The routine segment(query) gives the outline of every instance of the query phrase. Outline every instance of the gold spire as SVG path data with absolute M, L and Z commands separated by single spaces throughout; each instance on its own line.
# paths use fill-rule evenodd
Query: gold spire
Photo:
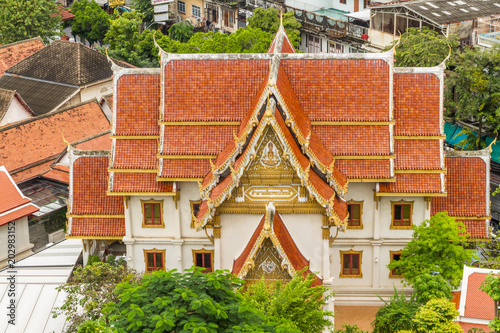
M 283 8 L 281 5 L 280 12 L 280 27 L 283 27 Z

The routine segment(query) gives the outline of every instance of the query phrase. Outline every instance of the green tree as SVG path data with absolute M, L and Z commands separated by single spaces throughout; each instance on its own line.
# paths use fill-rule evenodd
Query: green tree
M 58 291 L 64 292 L 68 295 L 62 306 L 54 309 L 53 313 L 54 317 L 61 315 L 65 315 L 67 320 L 70 325 L 66 332 L 77 332 L 77 327 L 87 320 L 95 320 L 99 319 L 101 315 L 101 311 L 108 302 L 116 300 L 116 295 L 112 292 L 118 284 L 124 281 L 137 281 L 139 277 L 134 271 L 123 266 L 113 266 L 99 261 L 96 261 L 83 267 L 79 267 L 73 272 L 73 276 L 70 282 L 57 288 Z
M 452 289 L 449 283 L 440 275 L 432 275 L 425 273 L 419 275 L 415 277 L 412 287 L 415 292 L 413 296 L 417 303 L 422 304 L 426 304 L 429 300 L 437 298 L 444 298 L 450 300 L 452 299 Z
M 477 48 L 471 49 L 467 49 L 456 58 L 453 70 L 447 75 L 446 94 L 446 103 L 447 115 L 457 120 L 475 118 L 478 122 L 478 136 L 480 139 L 483 134 L 483 128 L 485 127 L 496 135 L 500 127 L 500 47 L 496 47 L 483 49 Z
M 277 324 L 274 320 L 269 320 L 258 310 L 245 303 L 242 295 L 235 290 L 241 287 L 242 281 L 236 278 L 227 271 L 219 270 L 213 273 L 205 273 L 196 268 L 180 273 L 175 270 L 165 271 L 157 271 L 146 275 L 137 283 L 126 282 L 118 285 L 115 292 L 119 299 L 109 304 L 103 311 L 105 318 L 116 332 L 205 332 L 209 333 L 240 332 L 289 332 L 300 333 L 289 323 L 283 323 Z
M 422 274 L 439 274 L 454 287 L 458 287 L 462 277 L 463 265 L 472 261 L 472 259 L 477 258 L 472 250 L 463 248 L 467 245 L 467 233 L 464 224 L 448 216 L 446 212 L 435 214 L 430 220 L 426 220 L 417 226 L 413 225 L 413 239 L 404 247 L 400 260 L 392 261 L 388 266 L 389 270 L 398 269 L 406 279 L 406 283 L 412 285 L 417 277 Z
M 254 28 L 258 28 L 265 32 L 270 33 L 273 38 L 280 26 L 280 21 L 278 9 L 272 8 L 264 9 L 260 8 L 256 8 L 253 15 L 247 20 L 250 27 Z M 287 11 L 283 16 L 283 26 L 290 40 L 297 50 L 300 42 L 300 30 L 301 24 L 296 19 L 293 11 Z
M 457 147 L 463 150 L 475 150 L 482 149 L 486 148 L 486 144 L 484 140 L 475 132 L 470 128 L 466 126 L 464 126 L 462 130 L 453 137 L 453 139 L 457 138 L 458 136 L 465 135 L 466 137 L 456 144 Z
M 322 306 L 326 304 L 333 295 L 330 288 L 322 285 L 318 286 L 312 286 L 316 279 L 315 275 L 311 274 L 304 276 L 302 271 L 296 274 L 290 282 L 284 284 L 279 281 L 272 285 L 268 285 L 263 281 L 249 287 L 248 291 L 244 295 L 246 301 L 252 306 L 275 318 L 278 318 L 280 322 L 292 322 L 294 327 L 305 333 L 314 333 L 322 331 L 328 328 L 333 328 L 333 324 L 329 318 L 333 317 L 333 313 L 322 309 Z
M 500 332 L 500 321 L 498 307 L 500 304 L 500 275 L 489 274 L 480 285 L 480 289 L 493 299 L 494 303 L 494 309 L 495 315 L 493 319 L 489 323 L 490 328 L 496 332 Z
M 142 23 L 142 13 L 135 11 L 129 12 L 125 12 L 120 16 L 115 9 L 115 19 L 111 20 L 111 25 L 109 30 L 105 36 L 104 42 L 110 44 L 109 49 L 109 55 L 114 58 L 128 62 L 135 65 L 141 59 L 142 51 L 139 47 L 140 36 L 139 33 L 139 28 Z
M 366 331 L 360 330 L 357 325 L 353 325 L 345 324 L 346 323 L 342 324 L 342 328 L 341 329 L 337 329 L 333 332 L 336 333 L 369 333 Z
M 52 37 L 64 35 L 60 31 L 60 26 L 61 18 L 57 6 L 53 0 L 0 0 L 0 44 L 7 44 L 22 40 L 39 36 L 47 43 Z
M 194 33 L 194 28 L 190 21 L 189 21 L 185 20 L 187 21 L 182 21 L 174 24 L 170 27 L 168 31 L 168 35 L 170 39 L 179 41 L 183 43 L 184 43 L 188 42 L 193 35 Z
M 420 28 L 410 28 L 400 36 L 400 39 L 394 41 L 383 50 L 383 52 L 392 49 L 396 44 L 395 66 L 400 67 L 429 67 L 436 66 L 443 62 L 450 52 L 450 47 L 453 55 L 457 53 L 460 44 L 457 37 L 454 35 L 448 38 L 437 32 L 426 27 Z
M 419 309 L 415 316 L 414 321 L 417 325 L 417 332 L 424 333 L 440 333 L 444 332 L 449 333 L 462 333 L 463 331 L 459 325 L 452 320 L 460 313 L 455 308 L 455 304 L 445 299 L 432 299 Z
M 154 18 L 154 9 L 151 0 L 134 0 L 133 7 L 135 10 L 143 14 L 143 22 L 147 24 L 153 22 Z
M 75 15 L 75 18 L 71 21 L 71 26 L 73 34 L 87 40 L 92 44 L 95 42 L 102 42 L 110 26 L 110 16 L 93 0 L 80 0 L 73 2 L 71 9 L 71 13 Z
M 380 307 L 376 314 L 376 318 L 372 324 L 374 328 L 373 333 L 390 333 L 405 330 L 411 331 L 416 330 L 416 324 L 412 321 L 421 305 L 413 300 L 408 300 L 404 293 L 399 294 L 394 287 L 395 292 L 388 302 L 381 298 L 380 298 L 385 304 L 384 306 Z

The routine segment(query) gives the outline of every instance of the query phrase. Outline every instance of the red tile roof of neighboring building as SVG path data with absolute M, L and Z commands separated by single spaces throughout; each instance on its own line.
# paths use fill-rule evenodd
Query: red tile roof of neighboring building
M 39 210 L 38 208 L 31 203 L 31 199 L 24 196 L 15 183 L 9 175 L 7 170 L 4 166 L 0 166 L 0 226 L 23 217 L 31 214 Z
M 466 296 L 465 317 L 492 320 L 495 314 L 494 309 L 494 303 L 493 299 L 484 292 L 485 291 L 480 290 L 480 286 L 488 274 L 486 273 L 481 273 L 475 272 L 468 276 L 468 283 L 466 292 Z M 462 295 L 464 292 L 462 290 Z
M 55 165 L 57 166 L 50 167 L 52 168 L 45 173 L 41 175 L 44 178 L 53 180 L 67 184 L 69 184 L 70 181 L 69 170 L 64 170 L 63 168 L 67 169 L 68 168 L 60 165 Z
M 487 205 L 487 193 L 489 196 L 489 184 L 487 184 L 487 174 L 489 171 L 486 162 L 480 157 L 452 157 L 446 156 L 445 161 L 447 172 L 446 190 L 448 194 L 447 197 L 432 198 L 431 211 L 431 215 L 447 210 L 449 216 L 470 217 L 484 217 L 489 216 L 489 208 Z
M 327 59 L 285 59 L 281 62 L 289 78 L 293 88 L 305 112 L 311 121 L 321 120 L 382 121 L 390 120 L 389 115 L 389 66 L 385 60 Z
M 72 206 L 70 214 L 83 215 L 124 215 L 124 207 L 123 198 L 119 197 L 106 195 L 108 176 L 107 170 L 109 161 L 107 156 L 83 156 L 77 158 L 73 165 L 73 181 L 71 190 L 72 200 Z
M 171 60 L 165 66 L 165 91 L 165 115 L 163 120 L 168 121 L 238 121 L 242 119 L 249 109 L 251 104 L 268 72 L 270 60 L 255 60 L 206 60 L 202 62 L 193 60 Z M 137 90 L 138 94 L 143 95 L 143 91 Z M 194 93 L 200 98 L 192 98 Z
M 61 6 L 60 6 L 58 10 L 59 10 L 59 14 L 61 18 L 61 21 L 65 22 L 66 21 L 71 20 L 76 17 L 75 16 L 75 15 L 71 13 L 70 9 L 66 9 L 65 7 Z
M 408 74 L 394 73 L 394 117 L 396 121 L 394 132 L 395 135 L 442 135 L 442 125 L 440 122 L 440 80 L 433 74 Z
M 16 171 L 34 166 L 45 160 L 53 161 L 66 146 L 63 137 L 69 142 L 74 142 L 109 129 L 109 122 L 99 106 L 96 102 L 88 102 L 80 105 L 34 118 L 4 127 L 0 128 L 0 163 L 6 166 L 10 173 L 16 177 Z M 41 170 L 39 174 L 47 170 L 47 167 Z
M 29 180 L 33 178 L 37 177 L 47 171 L 55 160 L 55 158 L 51 158 L 39 164 L 38 163 L 33 166 L 29 166 L 11 175 L 13 179 L 16 183 L 18 183 Z
M 3 75 L 6 70 L 19 62 L 25 58 L 36 52 L 44 47 L 42 40 L 39 36 L 34 38 L 25 40 L 17 42 L 10 44 L 0 46 L 0 76 Z
M 483 239 L 488 238 L 487 222 L 484 220 L 466 220 L 456 219 L 456 221 L 460 221 L 461 222 L 465 225 L 466 229 L 469 234 L 469 238 L 474 239 Z

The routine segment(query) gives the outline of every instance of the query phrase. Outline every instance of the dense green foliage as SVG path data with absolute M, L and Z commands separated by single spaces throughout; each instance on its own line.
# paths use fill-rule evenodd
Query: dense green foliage
M 422 305 L 427 303 L 429 300 L 437 298 L 442 298 L 450 300 L 452 299 L 452 289 L 449 283 L 440 275 L 432 275 L 425 273 L 417 276 L 415 278 L 412 286 L 415 292 L 413 296 L 416 302 Z
M 462 150 L 473 150 L 482 149 L 486 148 L 486 144 L 482 137 L 478 137 L 478 133 L 474 132 L 470 127 L 464 126 L 462 130 L 453 137 L 453 139 L 454 139 L 462 135 L 463 135 L 467 136 L 455 145 Z
M 323 305 L 327 304 L 328 300 L 333 296 L 329 287 L 321 285 L 317 286 L 312 285 L 317 279 L 312 273 L 304 277 L 302 272 L 298 272 L 289 283 L 283 284 L 279 281 L 272 285 L 268 285 L 263 281 L 251 286 L 244 295 L 245 300 L 253 307 L 262 311 L 267 315 L 275 318 L 284 323 L 291 322 L 295 328 L 299 329 L 302 333 L 314 333 L 322 331 L 333 326 L 330 318 L 333 317 L 333 313 L 322 309 Z
M 457 287 L 460 283 L 462 277 L 463 265 L 469 263 L 476 257 L 473 251 L 464 248 L 467 244 L 467 235 L 465 227 L 462 222 L 457 222 L 454 218 L 450 217 L 445 213 L 438 213 L 429 220 L 425 220 L 419 226 L 413 225 L 413 237 L 403 250 L 400 260 L 391 262 L 388 266 L 389 269 L 398 269 L 406 279 L 406 283 L 412 285 L 417 277 L 422 274 L 440 274 L 453 287 Z
M 219 270 L 213 273 L 204 273 L 199 269 L 190 269 L 181 274 L 175 270 L 165 271 L 158 271 L 145 275 L 138 283 L 126 282 L 118 285 L 115 291 L 118 299 L 103 309 L 104 317 L 115 332 L 205 332 L 210 333 L 237 332 L 281 332 L 285 333 L 300 332 L 287 323 L 282 321 L 278 324 L 244 301 L 243 296 L 236 291 L 242 285 L 242 281 L 236 278 L 227 271 Z
M 357 325 L 342 324 L 342 328 L 338 329 L 335 330 L 334 333 L 369 333 L 366 331 L 360 330 Z
M 455 304 L 445 299 L 438 299 L 440 298 L 430 300 L 418 310 L 413 321 L 417 324 L 417 332 L 422 333 L 440 333 L 444 332 L 449 333 L 462 333 L 463 331 L 459 324 L 455 323 L 453 320 L 459 313 L 455 308 Z
M 68 296 L 62 306 L 53 310 L 54 317 L 63 314 L 70 325 L 66 332 L 76 332 L 78 326 L 87 320 L 95 320 L 99 319 L 101 315 L 101 311 L 108 302 L 116 300 L 116 296 L 113 291 L 119 282 L 128 281 L 137 281 L 138 276 L 134 271 L 118 265 L 114 266 L 103 263 L 98 259 L 83 267 L 79 267 L 74 271 L 72 280 L 68 283 L 57 288 L 60 291 L 66 292 Z
M 151 0 L 134 0 L 133 4 L 133 8 L 137 11 L 143 14 L 142 18 L 143 16 L 143 22 L 147 24 L 153 22 L 154 18 L 154 9 Z
M 500 332 L 500 321 L 498 307 L 500 303 L 500 276 L 497 275 L 489 274 L 480 285 L 480 289 L 493 299 L 494 303 L 494 311 L 495 315 L 490 322 L 489 325 L 492 330 L 496 332 Z
M 455 61 L 453 71 L 448 72 L 446 88 L 446 100 L 448 116 L 458 119 L 465 119 L 473 117 L 479 121 L 479 137 L 483 136 L 482 128 L 487 127 L 492 133 L 496 134 L 500 128 L 500 47 L 496 47 L 483 49 L 477 48 L 471 49 L 467 49 L 458 56 Z
M 71 22 L 72 33 L 75 35 L 87 40 L 92 44 L 95 42 L 102 42 L 110 26 L 110 16 L 93 0 L 80 0 L 73 2 L 71 9 L 71 13 L 75 15 L 75 17 Z
M 260 8 L 256 8 L 254 11 L 254 15 L 248 18 L 248 25 L 252 28 L 257 28 L 265 32 L 274 36 L 280 25 L 279 13 L 277 9 L 273 8 L 264 9 Z M 301 24 L 296 19 L 293 11 L 287 11 L 283 16 L 283 26 L 290 40 L 297 50 L 300 42 L 300 30 Z
M 182 21 L 174 24 L 169 28 L 168 32 L 168 36 L 173 40 L 175 40 L 184 43 L 188 42 L 193 35 L 194 33 L 194 28 L 190 21 L 185 20 L 187 21 Z
M 395 45 L 395 66 L 402 67 L 429 67 L 436 66 L 443 62 L 450 52 L 453 54 L 457 53 L 459 44 L 457 37 L 455 36 L 448 38 L 441 34 L 424 26 L 422 29 L 416 28 L 409 28 L 406 32 L 401 35 L 400 39 L 393 42 L 382 51 L 391 50 Z
M 53 0 L 0 0 L 0 44 L 7 44 L 39 36 L 47 43 L 51 37 L 58 36 L 62 36 L 59 27 L 61 20 L 57 6 Z
M 407 300 L 407 297 L 403 293 L 399 294 L 395 288 L 394 295 L 387 301 L 381 299 L 386 304 L 377 311 L 375 321 L 371 324 L 374 328 L 373 333 L 390 333 L 405 330 L 411 331 L 416 330 L 416 324 L 413 320 L 419 308 L 420 304 L 412 300 Z

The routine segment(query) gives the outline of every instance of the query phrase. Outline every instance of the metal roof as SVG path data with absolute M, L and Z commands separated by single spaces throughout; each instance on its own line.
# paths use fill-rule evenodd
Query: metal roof
M 402 7 L 412 11 L 421 16 L 438 25 L 468 21 L 482 17 L 500 14 L 500 0 L 430 0 L 418 0 L 414 1 L 403 1 L 387 3 L 371 7 L 371 9 L 377 11 L 383 9 Z
M 16 298 L 16 326 L 8 325 L 6 313 L 2 314 L 3 318 L 0 322 L 0 332 L 4 333 L 33 332 L 41 333 L 62 332 L 65 324 L 65 316 L 52 317 L 52 311 L 54 307 L 61 306 L 66 296 L 54 288 L 66 283 L 82 250 L 82 240 L 72 239 L 58 243 L 17 262 L 13 270 L 7 268 L 0 271 L 0 307 L 5 310 L 10 299 L 8 294 L 9 286 L 7 279 L 11 274 L 15 274 L 16 278 L 15 286 Z

